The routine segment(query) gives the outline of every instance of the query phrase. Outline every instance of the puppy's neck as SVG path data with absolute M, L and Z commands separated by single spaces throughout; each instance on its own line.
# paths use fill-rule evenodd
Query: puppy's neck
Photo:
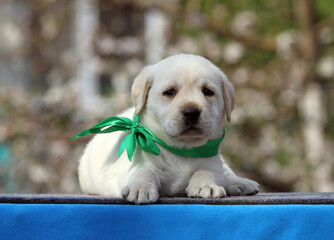
M 140 122 L 140 124 L 145 127 L 149 129 L 155 136 L 168 144 L 170 144 L 167 142 L 166 141 L 168 137 L 164 132 L 161 126 L 160 122 L 153 114 L 149 113 L 147 109 L 145 109 L 138 115 Z

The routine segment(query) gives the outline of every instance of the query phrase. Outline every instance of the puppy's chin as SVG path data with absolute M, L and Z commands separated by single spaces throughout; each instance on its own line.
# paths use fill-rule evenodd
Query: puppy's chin
M 203 134 L 203 130 L 194 127 L 191 127 L 184 129 L 179 135 L 174 137 L 178 142 L 183 142 L 179 145 L 181 145 L 186 148 L 198 147 L 204 145 L 208 141 L 208 137 Z
M 201 129 L 196 127 L 191 126 L 186 128 L 181 132 L 181 134 L 179 135 L 187 137 L 189 136 L 191 137 L 196 136 L 194 137 L 198 136 L 201 136 L 203 132 Z

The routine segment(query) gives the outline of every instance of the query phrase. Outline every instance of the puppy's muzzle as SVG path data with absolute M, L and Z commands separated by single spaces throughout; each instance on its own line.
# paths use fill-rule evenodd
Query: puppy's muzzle
M 189 126 L 193 126 L 197 124 L 198 123 L 201 112 L 198 108 L 192 107 L 187 107 L 182 111 L 183 117 L 183 118 L 185 125 Z

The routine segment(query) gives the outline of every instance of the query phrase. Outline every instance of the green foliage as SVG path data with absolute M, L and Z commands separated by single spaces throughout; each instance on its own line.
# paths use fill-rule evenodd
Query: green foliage
M 334 1 L 332 0 L 317 0 L 313 2 L 315 3 L 314 4 L 316 9 L 317 15 L 317 17 L 321 19 L 325 19 L 328 18 L 333 17 L 334 9 Z
M 328 123 L 326 129 L 326 131 L 333 140 L 334 138 L 334 112 L 329 112 L 328 117 Z
M 256 49 L 248 48 L 244 58 L 243 59 L 243 63 L 244 63 L 250 67 L 253 68 L 259 68 L 263 66 L 268 65 L 269 63 L 277 58 L 275 51 L 267 51 Z
M 285 150 L 286 149 L 280 148 L 275 155 L 274 158 L 279 164 L 282 167 L 286 167 L 290 165 L 291 161 L 292 158 L 293 160 L 293 158 L 292 154 Z
M 230 23 L 233 18 L 241 11 L 249 11 L 254 12 L 257 18 L 256 21 L 257 21 L 256 32 L 261 35 L 265 36 L 266 35 L 276 34 L 284 30 L 297 27 L 295 21 L 293 17 L 293 9 L 291 0 L 276 0 L 272 1 L 262 0 L 247 1 L 241 0 L 202 0 L 201 2 L 200 11 L 203 15 L 210 18 L 215 7 L 219 4 L 224 5 L 228 11 L 228 16 L 227 23 Z

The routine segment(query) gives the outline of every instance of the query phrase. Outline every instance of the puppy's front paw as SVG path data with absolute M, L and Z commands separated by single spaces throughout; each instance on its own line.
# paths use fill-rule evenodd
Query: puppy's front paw
M 258 193 L 260 189 L 260 185 L 256 182 L 246 178 L 234 177 L 232 178 L 227 180 L 226 189 L 228 195 L 231 196 L 239 196 L 250 195 L 254 195 Z
M 137 204 L 143 204 L 152 203 L 157 201 L 159 196 L 158 190 L 154 184 L 142 183 L 133 183 L 124 187 L 121 192 L 123 198 L 130 202 L 133 202 Z
M 186 193 L 188 197 L 192 197 L 194 198 L 198 197 L 205 198 L 217 198 L 226 197 L 226 192 L 224 188 L 220 186 L 216 185 L 204 185 L 200 186 L 194 185 L 189 185 L 186 189 Z

